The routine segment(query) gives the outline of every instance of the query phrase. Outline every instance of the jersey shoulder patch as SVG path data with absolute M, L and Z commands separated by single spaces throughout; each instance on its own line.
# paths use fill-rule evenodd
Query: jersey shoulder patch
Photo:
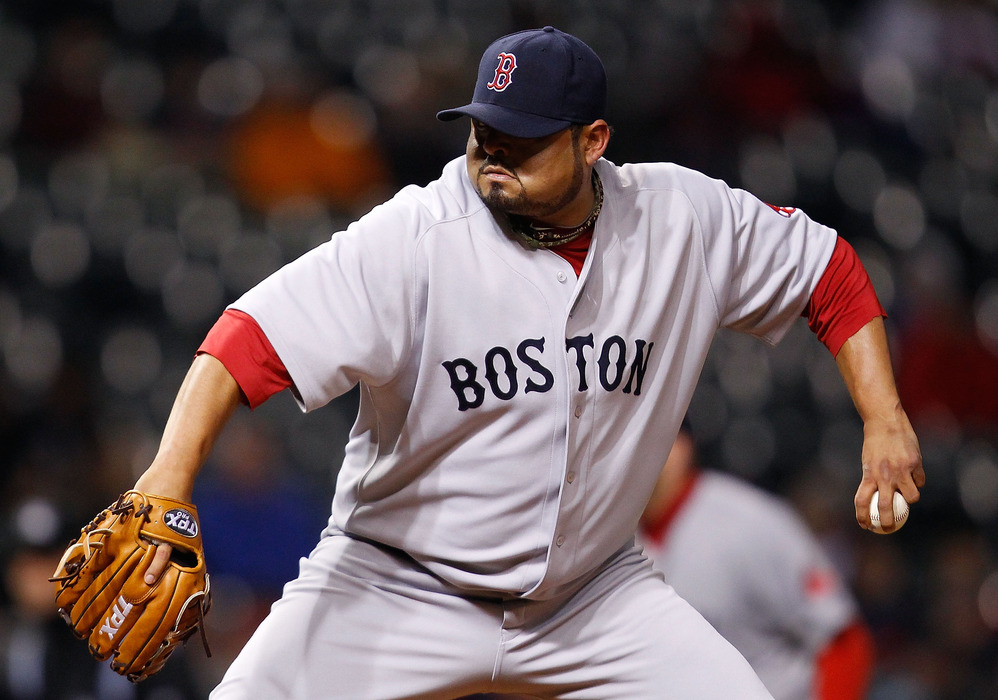
M 779 206 L 768 203 L 765 203 L 773 210 L 780 215 L 786 218 L 789 218 L 798 210 L 794 207 L 789 207 Z

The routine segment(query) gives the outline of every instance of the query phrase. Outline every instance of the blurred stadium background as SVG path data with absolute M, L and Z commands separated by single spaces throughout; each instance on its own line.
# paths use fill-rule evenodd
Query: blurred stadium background
M 998 698 L 998 4 L 993 0 L 491 0 L 1 0 L 0 5 L 0 507 L 8 621 L 21 614 L 11 589 L 16 553 L 58 543 L 131 482 L 147 464 L 192 353 L 225 305 L 268 273 L 326 238 L 407 183 L 426 183 L 464 147 L 465 129 L 435 121 L 435 111 L 468 100 L 482 49 L 500 34 L 550 23 L 584 38 L 602 55 L 610 77 L 611 161 L 669 160 L 693 167 L 835 227 L 859 251 L 885 304 L 902 397 L 920 435 L 929 483 L 906 528 L 892 537 L 876 537 L 855 527 L 851 501 L 858 478 L 862 429 L 830 355 L 801 323 L 778 348 L 722 332 L 708 362 L 689 417 L 708 462 L 794 499 L 846 571 L 880 643 L 873 699 Z M 198 684 L 210 686 L 322 527 L 353 406 L 352 395 L 305 417 L 286 395 L 236 419 L 207 468 L 198 494 L 221 611 L 209 620 L 219 648 L 214 661 L 186 655 Z

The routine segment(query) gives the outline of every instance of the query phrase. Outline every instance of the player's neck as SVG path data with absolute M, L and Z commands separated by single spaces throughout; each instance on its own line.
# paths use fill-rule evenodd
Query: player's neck
M 552 226 L 526 218 L 512 215 L 509 217 L 511 226 L 515 232 L 525 239 L 532 245 L 540 247 L 552 247 L 566 244 L 594 230 L 596 221 L 601 211 L 603 202 L 603 187 L 600 179 L 594 168 L 592 172 L 592 183 L 593 203 L 588 215 L 580 224 L 570 227 Z

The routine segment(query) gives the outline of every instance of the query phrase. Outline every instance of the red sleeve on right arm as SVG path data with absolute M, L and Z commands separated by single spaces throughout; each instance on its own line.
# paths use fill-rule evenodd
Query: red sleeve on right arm
M 862 263 L 852 247 L 839 236 L 831 258 L 811 297 L 803 315 L 807 317 L 809 327 L 835 357 L 845 341 L 876 316 L 887 316 L 877 297 L 871 281 Z
M 251 408 L 255 408 L 280 391 L 292 385 L 291 377 L 271 344 L 256 321 L 246 313 L 228 308 L 210 330 L 197 352 L 211 354 L 223 364 L 239 385 L 244 401 Z
M 864 623 L 857 621 L 840 633 L 821 653 L 817 661 L 815 688 L 817 700 L 863 700 L 867 695 L 872 676 L 875 657 L 875 649 L 872 634 Z

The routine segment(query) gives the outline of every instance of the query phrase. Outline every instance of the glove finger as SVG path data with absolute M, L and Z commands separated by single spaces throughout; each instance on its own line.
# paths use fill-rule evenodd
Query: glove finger
M 86 638 L 112 614 L 112 610 L 126 581 L 132 576 L 141 574 L 154 552 L 154 548 L 149 545 L 143 546 L 138 542 L 130 542 L 127 547 L 123 545 L 117 547 L 117 556 L 110 566 L 100 571 L 69 612 L 69 621 L 75 632 L 80 638 Z
M 190 632 L 181 636 L 172 633 L 175 626 L 186 631 L 184 624 L 188 619 L 184 609 L 185 602 L 192 590 L 193 577 L 171 565 L 162 576 L 145 602 L 143 611 L 126 635 L 120 638 L 118 650 L 112 665 L 115 671 L 124 675 L 155 672 L 150 668 L 146 668 L 154 659 L 158 667 L 162 665 L 178 643 L 187 637 Z M 191 632 L 196 628 L 188 626 Z
M 85 544 L 80 541 L 75 541 L 68 547 L 51 578 L 56 587 L 55 598 L 56 605 L 61 611 L 70 609 L 80 596 L 94 574 L 95 569 L 88 566 L 88 561 L 97 552 L 92 550 L 90 558 L 87 556 Z
M 210 597 L 207 591 L 194 593 L 188 600 L 188 606 L 181 619 L 154 652 L 151 659 L 142 667 L 136 665 L 136 669 L 129 674 L 129 678 L 133 680 L 141 680 L 158 672 L 165 664 L 172 653 L 191 636 L 198 630 L 203 621 L 203 616 L 208 610 Z M 205 650 L 209 657 L 211 655 L 205 639 Z
M 56 605 L 61 610 L 69 610 L 88 588 L 96 574 L 111 563 L 112 555 L 105 550 L 108 533 L 103 531 L 95 533 L 84 530 L 78 539 L 68 547 L 51 579 L 56 583 Z M 106 519 L 96 522 L 100 525 L 105 524 Z
M 89 640 L 89 648 L 92 655 L 101 660 L 105 660 L 119 649 L 123 640 L 127 638 L 130 631 L 143 617 L 152 592 L 142 580 L 142 576 L 148 562 L 155 554 L 155 548 L 151 547 L 145 549 L 142 556 L 133 568 L 130 576 L 117 585 L 108 587 L 114 597 L 110 606 L 94 627 Z
M 110 657 L 142 615 L 144 606 L 140 603 L 133 602 L 122 592 L 117 597 L 111 607 L 101 619 L 100 626 L 94 628 L 89 639 L 89 650 L 94 657 L 100 660 L 105 660 Z

